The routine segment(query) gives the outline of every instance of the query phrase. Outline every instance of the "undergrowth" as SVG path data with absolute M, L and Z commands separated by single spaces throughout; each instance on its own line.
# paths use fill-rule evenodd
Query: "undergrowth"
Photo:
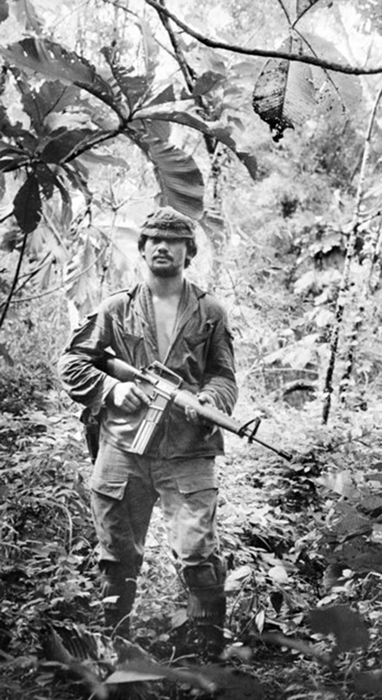
M 220 493 L 218 514 L 222 547 L 227 561 L 227 590 L 226 651 L 218 663 L 207 663 L 197 645 L 190 649 L 184 645 L 187 594 L 168 549 L 159 506 L 155 507 L 131 623 L 131 643 L 103 636 L 95 537 L 90 513 L 88 483 L 91 467 L 77 411 L 58 388 L 53 361 L 64 341 L 62 335 L 53 339 L 48 353 L 31 351 L 29 334 L 10 345 L 13 365 L 3 356 L 0 374 L 0 395 L 3 411 L 0 421 L 0 682 L 3 700 L 68 700 L 79 698 L 159 698 L 175 700 L 197 697 L 211 697 L 322 700 L 341 697 L 354 700 L 366 695 L 378 697 L 381 682 L 382 568 L 382 437 L 378 403 L 370 392 L 366 410 L 335 407 L 329 427 L 322 425 L 318 398 L 296 408 L 256 385 L 257 378 L 240 371 L 241 392 L 235 415 L 243 423 L 257 413 L 263 418 L 257 436 L 265 443 L 292 454 L 291 462 L 259 445 L 226 434 L 226 456 L 218 459 Z
M 262 431 L 295 453 L 291 463 L 256 445 L 249 445 L 234 435 L 227 438 L 227 455 L 217 463 L 221 482 L 219 512 L 221 539 L 228 566 L 227 656 L 218 666 L 205 665 L 196 648 L 185 665 L 192 670 L 190 678 L 168 677 L 145 684 L 137 681 L 138 667 L 151 674 L 156 666 L 179 673 L 178 645 L 185 620 L 186 592 L 168 552 L 159 507 L 154 513 L 132 621 L 132 639 L 143 658 L 128 662 L 134 684 L 125 675 L 117 686 L 141 697 L 181 698 L 210 695 L 209 688 L 235 688 L 232 697 L 244 698 L 250 681 L 252 697 L 304 698 L 360 697 L 366 690 L 379 694 L 382 610 L 380 583 L 382 575 L 382 499 L 379 494 L 382 477 L 382 443 L 377 428 L 371 438 L 372 416 L 366 414 L 340 421 L 323 436 L 319 428 L 314 430 L 311 419 L 313 407 L 297 412 L 279 404 L 272 436 L 268 420 L 264 420 Z M 77 415 L 68 409 L 59 413 L 50 406 L 34 411 L 7 413 L 2 417 L 2 431 L 9 431 L 1 450 L 1 559 L 0 573 L 1 619 L 0 649 L 3 696 L 13 700 L 26 696 L 41 700 L 94 695 L 101 698 L 114 695 L 106 681 L 121 661 L 111 641 L 103 639 L 94 533 L 90 516 L 87 480 L 91 469 Z M 102 659 L 87 657 L 90 641 Z M 294 448 L 303 443 L 302 430 L 306 436 L 305 451 Z M 290 427 L 288 433 L 279 429 L 283 422 Z

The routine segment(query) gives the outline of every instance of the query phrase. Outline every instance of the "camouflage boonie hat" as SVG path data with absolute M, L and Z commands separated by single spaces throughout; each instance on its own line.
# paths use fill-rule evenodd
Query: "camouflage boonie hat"
M 192 219 L 186 216 L 169 206 L 158 209 L 148 216 L 141 229 L 141 234 L 150 237 L 156 237 L 176 239 L 195 239 L 195 224 Z

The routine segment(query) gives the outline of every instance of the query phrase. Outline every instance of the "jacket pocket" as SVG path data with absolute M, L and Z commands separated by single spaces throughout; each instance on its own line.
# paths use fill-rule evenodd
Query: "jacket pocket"
M 200 381 L 204 374 L 214 327 L 213 321 L 206 321 L 202 330 L 194 328 L 192 333 L 190 329 L 183 337 L 183 341 L 186 352 L 186 361 L 189 363 L 192 375 Z
M 207 320 L 201 330 L 200 327 L 189 329 L 187 333 L 183 337 L 184 340 L 190 348 L 195 348 L 202 344 L 206 344 L 208 345 L 214 328 L 214 324 L 212 320 Z

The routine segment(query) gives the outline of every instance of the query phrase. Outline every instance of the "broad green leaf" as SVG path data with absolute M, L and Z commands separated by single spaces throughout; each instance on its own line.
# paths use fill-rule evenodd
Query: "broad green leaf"
M 6 141 L 0 141 L 0 157 L 7 155 L 15 154 L 20 155 L 25 155 L 24 151 L 20 148 L 17 147 L 10 144 Z
M 363 99 L 363 93 L 359 76 L 353 76 L 322 69 L 316 66 L 311 66 L 313 83 L 316 93 L 316 100 L 320 111 L 329 114 L 332 118 L 341 117 L 347 109 L 352 113 Z M 308 48 L 309 52 L 319 57 L 325 57 L 326 60 L 331 60 L 340 64 L 346 64 L 346 59 L 335 44 L 328 40 L 315 34 L 304 32 L 303 38 L 305 46 Z
M 317 482 L 337 493 L 342 496 L 347 497 L 354 495 L 357 491 L 357 485 L 355 484 L 350 470 L 346 470 L 325 473 L 317 477 Z
M 139 664 L 136 669 L 137 664 L 130 664 L 131 668 L 118 670 L 114 671 L 106 680 L 107 684 L 117 685 L 121 684 L 143 682 L 153 681 L 163 679 L 164 675 L 161 671 L 158 674 L 158 670 L 152 671 L 150 664 Z
M 193 101 L 189 100 L 182 104 L 185 109 L 181 109 L 177 103 L 167 103 L 160 105 L 151 107 L 146 107 L 136 112 L 135 118 L 144 120 L 147 119 L 158 121 L 167 121 L 182 124 L 214 138 L 228 146 L 246 166 L 252 177 L 254 177 L 256 169 L 256 160 L 254 155 L 237 147 L 236 142 L 232 134 L 232 128 L 226 126 L 217 121 L 204 121 L 198 114 Z
M 204 189 L 202 175 L 193 158 L 188 155 L 180 149 L 169 143 L 167 139 L 163 137 L 162 123 L 152 120 L 146 120 L 143 124 L 140 120 L 134 125 L 136 130 L 135 142 L 145 153 L 154 166 L 154 173 L 161 189 L 161 205 L 169 204 L 183 213 L 194 218 L 200 218 L 203 211 L 203 201 Z
M 43 75 L 49 80 L 59 80 L 66 85 L 71 84 L 86 90 L 110 106 L 116 108 L 116 103 L 111 89 L 108 83 L 100 76 L 89 62 L 72 51 L 68 51 L 58 44 L 45 39 L 27 38 L 5 48 L 0 48 L 0 54 L 13 65 Z
M 266 63 L 256 81 L 254 89 L 252 103 L 254 111 L 259 115 L 261 119 L 269 124 L 274 140 L 278 142 L 286 128 L 292 128 L 296 125 L 301 125 L 311 116 L 316 107 L 315 93 L 310 66 L 306 64 L 295 62 L 291 62 L 285 59 L 270 59 Z M 291 37 L 282 46 L 283 50 L 298 52 L 301 48 L 301 41 Z
M 253 569 L 248 565 L 243 565 L 229 573 L 226 579 L 225 586 L 225 592 L 230 593 L 242 589 L 244 584 L 248 583 L 251 581 L 253 574 Z
M 19 226 L 24 233 L 30 233 L 35 230 L 41 218 L 41 200 L 39 190 L 38 181 L 35 174 L 31 173 L 26 180 L 16 195 L 13 201 L 14 208 L 13 212 Z
M 185 608 L 179 608 L 171 617 L 171 627 L 172 629 L 176 629 L 181 627 L 187 623 L 188 619 L 187 609 Z
M 168 204 L 183 213 L 193 218 L 199 218 L 203 211 L 203 197 L 204 191 L 202 175 L 193 158 L 174 146 L 155 137 L 147 139 L 148 149 L 147 153 L 154 166 L 155 173 L 161 188 L 162 198 L 162 205 Z
M 46 81 L 41 85 L 31 88 L 29 82 L 22 80 L 21 75 L 18 80 L 18 88 L 21 93 L 23 106 L 30 119 L 35 130 L 39 133 L 45 126 L 47 117 L 52 113 L 60 112 L 69 106 L 73 106 L 79 92 L 78 88 L 72 85 L 68 86 L 59 81 Z M 50 124 L 51 129 L 55 128 Z
M 171 681 L 189 685 L 193 687 L 200 688 L 205 691 L 210 695 L 215 694 L 219 686 L 218 679 L 211 679 L 207 673 L 204 673 L 204 667 L 175 668 L 159 664 L 147 655 L 147 658 L 138 656 L 131 655 L 121 668 L 115 671 L 107 678 L 106 683 L 114 685 L 165 678 Z M 138 645 L 130 645 L 133 647 Z
M 61 128 L 46 138 L 46 143 L 40 153 L 41 159 L 48 163 L 59 163 L 64 162 L 70 157 L 74 155 L 81 144 L 85 145 L 89 137 L 93 135 L 92 131 L 88 129 L 74 129 L 70 130 Z
M 275 582 L 279 584 L 285 584 L 289 582 L 289 578 L 287 572 L 284 567 L 280 563 L 270 568 L 268 572 L 268 576 Z

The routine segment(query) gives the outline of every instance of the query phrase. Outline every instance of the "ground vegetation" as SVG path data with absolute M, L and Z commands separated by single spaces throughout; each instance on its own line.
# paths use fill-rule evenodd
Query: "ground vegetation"
M 8 700 L 133 697 L 204 697 L 316 699 L 380 697 L 381 653 L 382 477 L 380 299 L 381 292 L 380 77 L 381 15 L 374 1 L 279 0 L 269 3 L 222 0 L 205 3 L 90 0 L 80 5 L 68 0 L 53 9 L 46 0 L 0 1 L 1 60 L 0 161 L 1 216 L 0 315 L 0 549 L 0 667 L 2 695 Z M 54 368 L 71 326 L 110 291 L 129 286 L 141 275 L 136 249 L 138 225 L 156 202 L 169 203 L 198 220 L 199 253 L 187 274 L 225 300 L 234 337 L 240 397 L 235 413 L 244 422 L 256 414 L 261 420 L 258 436 L 268 444 L 292 454 L 291 462 L 266 448 L 227 435 L 227 454 L 219 463 L 221 486 L 219 519 L 228 568 L 226 656 L 213 665 L 184 640 L 185 592 L 166 547 L 159 511 L 155 514 L 132 621 L 131 645 L 103 636 L 94 540 L 87 484 L 91 467 L 76 409 L 62 392 Z

